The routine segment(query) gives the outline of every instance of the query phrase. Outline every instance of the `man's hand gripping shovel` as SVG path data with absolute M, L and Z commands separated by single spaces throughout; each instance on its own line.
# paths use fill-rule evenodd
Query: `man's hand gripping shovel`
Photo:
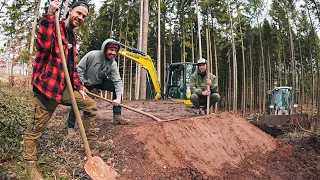
M 74 95 L 67 67 L 66 60 L 62 44 L 60 29 L 59 22 L 59 16 L 58 9 L 55 13 L 55 22 L 56 32 L 58 40 L 59 48 L 64 71 L 66 77 L 66 81 L 68 89 L 69 90 L 72 103 L 72 106 L 75 112 L 77 122 L 79 126 L 80 132 L 84 145 L 85 149 L 85 153 L 88 159 L 84 167 L 87 174 L 94 180 L 112 180 L 116 179 L 117 174 L 115 170 L 111 167 L 106 164 L 100 157 L 96 156 L 92 157 L 90 149 L 83 125 L 78 108 Z

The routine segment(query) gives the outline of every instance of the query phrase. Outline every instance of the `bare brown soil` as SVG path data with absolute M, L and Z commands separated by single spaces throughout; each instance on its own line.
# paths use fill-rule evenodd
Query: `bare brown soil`
M 98 111 L 96 125 L 100 139 L 113 139 L 114 147 L 99 155 L 110 165 L 114 167 L 119 174 L 118 179 L 317 179 L 320 175 L 320 141 L 318 136 L 297 142 L 293 145 L 272 137 L 260 130 L 238 115 L 230 113 L 219 113 L 207 116 L 196 116 L 190 107 L 183 104 L 171 101 L 133 101 L 123 103 L 129 106 L 149 113 L 165 120 L 178 118 L 179 120 L 167 122 L 157 122 L 143 115 L 123 109 L 123 116 L 133 121 L 128 125 L 116 125 L 111 124 L 112 116 L 112 106 L 108 103 L 98 99 Z M 55 114 L 55 119 L 65 119 L 69 108 L 60 106 Z M 78 154 L 84 155 L 78 143 L 72 144 Z M 74 177 L 89 178 L 81 175 L 82 172 L 73 172 Z M 68 156 L 68 162 L 80 156 Z

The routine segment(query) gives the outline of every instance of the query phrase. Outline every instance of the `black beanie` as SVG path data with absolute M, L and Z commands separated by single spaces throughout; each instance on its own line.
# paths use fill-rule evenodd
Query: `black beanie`
M 77 1 L 79 2 L 75 2 L 72 6 L 69 7 L 72 9 L 73 9 L 78 6 L 82 6 L 87 8 L 89 13 L 90 8 L 89 10 L 89 6 L 86 2 L 82 1 Z M 66 18 L 68 18 L 69 12 L 69 10 L 66 15 Z

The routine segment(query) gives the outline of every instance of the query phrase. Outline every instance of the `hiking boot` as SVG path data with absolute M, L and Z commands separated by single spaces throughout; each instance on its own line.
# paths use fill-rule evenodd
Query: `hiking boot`
M 71 137 L 76 135 L 76 130 L 75 132 L 74 128 L 68 128 L 67 132 L 68 130 L 68 137 Z
M 215 105 L 214 105 L 210 107 L 210 114 L 215 113 Z
M 204 108 L 200 108 L 200 114 L 202 115 L 206 115 L 206 110 Z
M 89 141 L 89 146 L 91 150 L 92 156 L 96 155 L 101 151 L 105 150 L 109 148 L 113 145 L 113 141 L 110 139 L 106 141 L 101 141 L 95 140 L 97 141 Z
M 200 109 L 195 109 L 193 110 L 196 115 L 200 115 Z
M 129 123 L 130 121 L 130 120 L 123 118 L 122 115 L 114 115 L 113 118 L 113 124 L 118 124 L 125 125 Z
M 44 180 L 41 173 L 40 172 L 36 166 L 36 165 L 35 161 L 27 161 L 26 164 L 26 168 L 30 174 L 32 180 Z

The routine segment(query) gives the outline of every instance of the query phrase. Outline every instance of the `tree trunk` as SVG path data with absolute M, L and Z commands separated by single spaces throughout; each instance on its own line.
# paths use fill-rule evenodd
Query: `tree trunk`
M 123 90 L 123 100 L 126 99 L 128 99 L 126 91 L 126 77 L 125 79 L 126 73 L 126 57 L 123 57 L 123 70 L 122 74 Z M 126 26 L 125 41 L 125 47 L 127 47 L 128 31 L 128 26 L 129 22 L 128 24 L 129 21 L 128 20 L 130 12 L 131 11 L 129 11 L 126 18 Z M 120 60 L 119 63 L 120 65 Z
M 114 20 L 115 8 L 115 4 L 116 0 L 113 0 L 113 4 L 112 17 L 111 21 L 110 34 L 110 38 L 113 38 L 113 26 Z
M 245 74 L 246 76 L 246 70 L 245 55 L 244 48 L 243 37 L 241 24 L 240 23 L 240 28 L 241 40 L 242 58 L 243 70 L 242 77 L 243 81 L 241 82 L 243 83 L 242 86 L 242 114 L 245 115 L 246 111 L 246 90 L 245 92 L 246 88 L 246 79 Z M 240 19 L 239 20 L 240 22 Z
M 300 84 L 300 88 L 301 90 L 299 94 L 299 100 L 298 105 L 300 106 L 300 110 L 301 112 L 299 113 L 303 113 L 303 108 L 305 101 L 303 100 L 305 100 L 304 96 L 305 98 L 304 89 L 304 67 L 302 63 L 301 65 L 301 71 Z
M 292 81 L 292 97 L 295 97 L 295 92 L 296 88 L 295 83 L 295 57 L 294 46 L 292 34 L 290 22 L 289 17 L 288 18 L 288 28 L 290 37 L 290 41 L 291 57 L 291 65 Z M 293 101 L 295 101 L 294 99 Z
M 237 110 L 237 89 L 238 91 L 237 86 L 237 62 L 236 55 L 235 42 L 233 32 L 233 23 L 231 14 L 229 10 L 230 27 L 231 31 L 232 48 L 233 64 L 233 96 L 233 112 L 236 112 Z M 229 4 L 228 2 L 228 10 L 229 8 L 230 10 Z
M 170 30 L 169 35 L 169 39 L 170 43 L 169 41 L 170 50 L 169 48 L 170 54 L 170 64 L 174 63 L 173 62 L 172 59 L 173 61 L 173 54 L 172 50 L 173 42 L 172 37 L 171 26 L 171 22 L 170 24 Z
M 166 58 L 166 45 L 164 41 L 163 50 L 163 61 L 164 59 L 163 68 L 163 85 L 162 88 L 164 93 L 166 89 L 166 63 L 167 65 Z
M 191 43 L 192 57 L 192 63 L 195 63 L 194 54 L 194 43 L 193 28 L 193 22 L 191 22 Z
M 161 36 L 160 32 L 161 30 L 160 15 L 160 0 L 158 0 L 158 40 L 157 45 L 158 43 L 157 56 L 157 74 L 159 82 L 160 86 L 161 84 Z
M 302 53 L 301 47 L 301 43 L 299 39 L 298 43 L 299 47 L 300 60 L 301 62 L 300 61 L 301 65 L 301 74 L 300 78 L 299 82 L 300 80 L 299 86 L 300 84 L 299 96 L 298 100 L 299 99 L 298 103 L 297 103 L 300 107 L 301 112 L 299 113 L 302 113 L 303 109 L 303 105 L 304 97 L 303 99 L 304 93 L 304 80 L 303 59 L 304 59 Z
M 231 100 L 232 94 L 232 80 L 231 76 L 232 78 L 231 67 L 231 58 L 229 52 L 228 54 L 228 63 L 229 61 L 228 65 L 229 69 L 228 73 L 229 71 L 229 77 L 228 75 L 229 80 L 228 83 L 229 81 L 228 94 L 228 111 L 231 111 L 231 105 L 233 102 L 232 98 Z
M 41 0 L 38 0 L 37 2 L 37 6 L 35 12 L 34 20 L 32 26 L 32 31 L 31 35 L 29 51 L 29 56 L 30 54 L 29 60 L 27 64 L 27 75 L 31 75 L 32 73 L 32 65 L 34 61 L 34 59 L 32 57 L 34 48 L 35 36 L 36 29 L 37 23 L 38 13 L 39 15 L 40 4 Z M 28 77 L 27 84 L 31 84 L 31 78 L 29 78 Z
M 226 97 L 224 103 L 224 111 L 229 111 L 229 109 L 227 105 L 228 105 L 229 97 L 229 90 L 228 86 L 229 88 L 228 77 L 228 71 L 226 71 L 225 73 L 226 77 L 225 75 L 226 79 L 225 77 L 225 84 L 224 82 L 225 86 L 224 87 L 226 91 Z
M 135 80 L 136 78 L 135 89 L 135 100 L 138 100 L 140 98 L 140 94 L 141 74 L 141 67 L 139 63 L 136 63 L 136 75 Z M 140 26 L 139 39 L 139 43 L 138 48 L 141 52 L 142 50 L 142 44 L 143 40 L 142 39 L 143 35 L 142 35 L 143 30 L 144 14 L 144 0 L 141 0 L 140 3 Z
M 122 21 L 120 24 L 120 29 L 119 38 L 119 42 L 121 42 L 122 38 L 122 28 L 123 30 L 122 25 Z M 120 67 L 120 56 L 116 57 L 118 58 L 118 65 L 117 63 L 118 66 L 118 70 Z
M 272 76 L 272 69 L 271 64 L 270 51 L 268 46 L 268 62 L 269 66 L 268 64 L 269 70 L 269 84 L 268 82 L 269 85 L 268 90 L 269 90 L 273 89 Z
M 149 16 L 149 0 L 144 0 L 143 7 L 143 25 L 142 38 L 141 36 L 142 42 L 142 52 L 146 53 L 147 55 L 148 36 L 148 32 Z M 141 69 L 140 86 L 140 98 L 138 99 L 146 99 L 146 92 L 147 88 L 146 85 L 146 81 L 147 73 L 145 69 Z
M 316 74 L 312 73 L 312 114 L 314 114 L 315 100 L 315 81 L 314 83 L 315 79 L 315 75 Z M 310 49 L 310 54 L 311 56 L 310 56 L 312 60 L 312 57 L 311 51 Z
M 131 59 L 130 61 L 130 67 L 129 82 L 129 101 L 133 100 L 132 99 L 132 94 L 133 80 L 133 63 Z M 132 47 L 134 43 L 134 39 L 132 35 L 131 43 Z
M 170 64 L 174 63 L 173 62 L 173 49 L 172 48 L 173 44 L 171 43 L 173 43 L 171 38 L 170 51 Z
M 69 0 L 65 0 L 64 7 L 65 5 L 64 10 L 63 17 L 66 17 L 66 15 L 68 11 L 69 4 Z M 42 0 L 40 0 L 40 1 L 41 1 Z
M 30 42 L 29 54 L 31 55 L 33 54 L 34 44 L 35 41 L 34 40 L 36 29 L 37 24 L 37 20 L 39 12 L 40 4 L 41 0 L 38 0 L 36 9 L 33 23 L 32 28 L 32 32 Z
M 133 64 L 131 59 L 130 61 L 130 73 L 129 88 L 129 101 L 133 100 L 132 99 L 132 86 L 133 76 L 132 78 L 133 72 Z
M 201 40 L 200 25 L 200 14 L 199 16 L 200 12 L 199 11 L 198 0 L 196 0 L 196 5 L 197 19 L 198 23 L 197 21 L 198 28 L 198 32 L 199 46 L 199 59 L 203 58 L 202 57 L 202 53 Z
M 311 28 L 314 40 L 315 46 L 314 48 L 316 53 L 316 57 L 317 61 L 316 60 L 317 77 L 317 88 L 316 92 L 317 104 L 317 114 L 320 114 L 320 73 L 319 56 L 317 44 L 317 38 L 318 40 L 316 33 L 315 35 L 315 30 L 313 25 L 313 21 L 312 19 L 309 11 L 307 7 L 308 13 L 308 15 L 310 20 Z M 319 8 L 316 8 L 317 10 L 319 21 L 320 19 L 320 15 L 318 9 Z M 316 5 L 315 1 L 311 1 L 314 3 L 315 7 Z
M 262 71 L 263 84 L 263 88 L 262 97 L 263 95 L 262 110 L 264 114 L 265 111 L 266 97 L 265 92 L 266 94 L 266 75 L 265 66 L 264 51 L 262 39 L 261 28 L 260 24 L 259 27 L 259 36 L 260 40 L 261 52 L 262 68 L 263 73 Z
M 263 87 L 261 79 L 262 79 L 262 71 L 261 73 L 262 69 L 261 71 L 262 67 L 262 61 L 260 61 L 259 70 L 259 79 L 258 77 L 259 81 L 259 87 L 258 91 L 259 103 L 258 101 L 259 105 L 259 113 L 262 113 L 262 88 L 263 90 L 262 86 Z
M 279 49 L 277 50 L 278 54 L 278 81 L 276 85 L 277 86 L 281 86 L 282 84 L 282 72 L 281 74 L 282 70 L 281 72 L 282 65 L 281 60 L 281 50 Z
M 287 72 L 286 61 L 285 48 L 283 43 L 283 57 L 284 61 L 283 59 L 284 74 L 283 73 L 284 77 L 284 83 L 285 81 L 284 85 L 287 86 L 288 85 Z
M 185 53 L 186 50 L 185 45 L 185 34 L 184 29 L 183 27 L 183 31 L 182 34 L 183 32 L 182 39 L 182 54 L 181 52 L 182 57 L 182 61 L 185 62 L 186 62 L 186 58 Z
M 253 86 L 253 69 L 252 54 L 252 47 L 250 43 L 249 49 L 250 53 L 249 51 L 250 65 L 250 111 L 252 114 L 254 106 L 253 97 L 254 97 L 253 95 L 254 91 Z

